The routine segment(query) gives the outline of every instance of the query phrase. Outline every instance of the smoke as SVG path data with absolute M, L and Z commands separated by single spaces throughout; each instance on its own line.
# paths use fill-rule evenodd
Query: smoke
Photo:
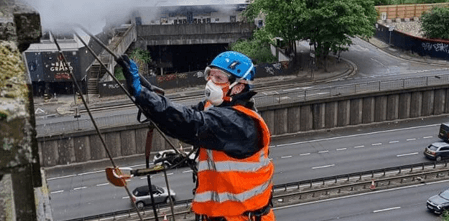
M 43 29 L 61 33 L 70 33 L 72 28 L 76 28 L 76 25 L 81 25 L 94 34 L 101 32 L 106 24 L 113 25 L 128 23 L 130 21 L 132 13 L 139 9 L 145 8 L 154 9 L 165 6 L 181 6 L 208 5 L 243 4 L 246 0 L 134 0 L 130 1 L 122 0 L 21 0 L 36 9 L 39 12 Z M 147 11 L 156 16 L 158 13 L 153 10 Z

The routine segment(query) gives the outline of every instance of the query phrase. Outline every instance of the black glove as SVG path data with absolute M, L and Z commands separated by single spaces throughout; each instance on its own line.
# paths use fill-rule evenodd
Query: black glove
M 126 80 L 127 84 L 128 90 L 131 94 L 132 95 L 136 97 L 140 95 L 141 89 L 140 76 L 138 72 L 138 68 L 135 62 L 132 60 L 126 55 L 122 55 L 116 59 L 116 61 L 123 69 L 124 76 Z

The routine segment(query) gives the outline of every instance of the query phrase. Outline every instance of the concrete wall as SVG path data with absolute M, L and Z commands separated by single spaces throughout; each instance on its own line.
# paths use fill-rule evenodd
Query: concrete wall
M 197 24 L 193 25 L 189 24 L 169 25 L 142 25 L 136 26 L 137 34 L 139 37 L 136 42 L 137 47 L 146 48 L 147 45 L 175 45 L 198 44 L 213 44 L 232 43 L 242 38 L 246 39 L 252 36 L 252 34 L 256 27 L 254 23 L 239 23 L 215 23 Z
M 352 125 L 366 125 L 395 120 L 445 114 L 449 113 L 449 85 L 432 87 L 359 95 L 286 104 L 258 107 L 261 115 L 265 120 L 272 134 L 276 136 L 314 130 L 327 129 Z M 99 139 L 94 130 L 82 132 L 49 137 L 40 137 L 39 144 L 42 158 L 41 162 L 46 167 L 95 160 L 106 159 L 106 154 Z M 139 124 L 106 129 L 102 130 L 105 139 L 113 157 L 129 156 L 144 153 L 145 142 L 148 126 Z M 162 150 L 171 148 L 159 133 L 155 131 L 152 151 Z M 173 139 L 173 144 L 178 145 L 178 141 Z

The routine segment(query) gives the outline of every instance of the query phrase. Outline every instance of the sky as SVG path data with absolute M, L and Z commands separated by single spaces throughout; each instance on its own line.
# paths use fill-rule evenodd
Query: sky
M 246 0 L 21 0 L 31 6 L 39 12 L 43 29 L 55 32 L 71 32 L 71 28 L 74 28 L 75 24 L 79 24 L 93 33 L 99 33 L 107 22 L 113 24 L 122 24 L 126 22 L 130 14 L 135 8 L 150 7 L 156 8 L 160 6 L 205 5 L 236 4 L 243 4 Z

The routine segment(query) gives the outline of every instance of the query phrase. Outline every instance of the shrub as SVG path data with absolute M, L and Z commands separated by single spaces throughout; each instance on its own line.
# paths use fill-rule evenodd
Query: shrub
M 424 33 L 425 37 L 429 38 L 440 39 L 449 39 L 449 8 L 445 8 L 438 7 L 434 8 L 429 12 L 423 14 L 421 18 L 422 22 L 422 29 Z

